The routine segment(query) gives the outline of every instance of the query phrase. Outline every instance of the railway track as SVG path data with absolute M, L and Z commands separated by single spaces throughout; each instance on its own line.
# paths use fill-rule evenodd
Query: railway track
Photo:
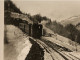
M 47 45 L 43 42 L 42 41 L 33 39 L 35 41 L 40 45 L 49 53 L 52 58 L 52 60 L 61 60 L 59 59 L 64 60 L 69 60 L 65 57 L 64 57 L 54 50 Z
M 70 54 L 63 52 L 60 53 L 62 54 L 68 58 L 70 60 L 80 60 L 80 59 Z
M 55 48 L 53 49 L 43 42 L 41 40 L 37 39 L 31 38 L 32 39 L 36 42 L 44 49 L 49 53 L 52 58 L 52 60 L 80 60 L 80 59 L 72 55 L 68 54 L 67 53 L 56 50 Z
M 61 54 L 56 50 L 51 48 L 43 42 L 39 40 L 37 40 L 38 43 L 42 45 L 44 46 L 42 47 L 48 47 L 45 49 L 49 50 L 49 54 L 51 54 L 52 59 L 55 60 L 61 60 L 59 59 L 64 60 L 68 60 L 66 57 Z
M 75 56 L 70 54 L 69 52 L 65 51 L 61 51 L 55 48 L 53 48 L 54 50 L 58 52 L 58 53 L 64 57 L 68 58 L 65 60 L 69 59 L 67 60 L 80 60 L 80 58 L 79 58 Z M 47 44 L 48 45 L 51 47 L 54 46 L 52 44 L 48 43 Z M 43 41 L 45 44 L 46 44 L 45 42 Z

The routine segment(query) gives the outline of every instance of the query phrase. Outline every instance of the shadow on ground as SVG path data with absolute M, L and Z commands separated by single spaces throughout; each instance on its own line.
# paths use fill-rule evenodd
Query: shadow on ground
M 34 41 L 30 38 L 29 39 L 32 44 L 32 46 L 29 52 L 29 53 L 25 59 L 26 60 L 44 60 L 44 52 L 42 48 Z

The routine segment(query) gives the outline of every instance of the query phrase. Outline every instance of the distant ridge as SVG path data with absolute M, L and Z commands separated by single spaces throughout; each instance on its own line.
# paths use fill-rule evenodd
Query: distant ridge
M 76 16 L 73 16 L 60 22 L 63 26 L 67 26 L 65 25 L 70 24 L 77 25 L 79 22 L 80 24 L 80 15 Z

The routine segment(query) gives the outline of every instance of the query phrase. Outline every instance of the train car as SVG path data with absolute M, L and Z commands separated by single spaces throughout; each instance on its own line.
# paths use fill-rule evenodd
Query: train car
M 19 23 L 19 28 L 25 33 L 29 35 L 30 34 L 29 29 L 30 31 L 29 27 L 30 29 L 29 24 L 23 23 Z

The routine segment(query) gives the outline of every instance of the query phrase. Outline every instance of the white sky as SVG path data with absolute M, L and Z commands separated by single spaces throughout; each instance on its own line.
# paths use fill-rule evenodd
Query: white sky
M 80 1 L 27 1 L 23 0 L 23 1 L 18 0 L 20 1 L 11 0 L 17 5 L 18 9 L 19 7 L 21 11 L 26 13 L 30 13 L 31 15 L 38 14 L 38 13 L 42 15 L 42 16 L 46 16 L 50 18 L 52 19 L 50 20 L 55 20 L 60 21 L 68 18 L 72 16 L 80 15 Z

